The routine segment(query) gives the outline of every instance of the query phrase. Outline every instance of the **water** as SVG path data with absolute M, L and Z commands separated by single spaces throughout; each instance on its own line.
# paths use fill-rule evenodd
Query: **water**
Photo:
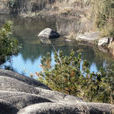
M 36 19 L 37 18 L 27 18 L 25 19 L 18 17 L 0 16 L 0 25 L 2 25 L 5 21 L 10 19 L 11 20 L 14 22 L 14 32 L 15 36 L 19 41 L 22 46 L 22 47 L 17 55 L 14 55 L 9 58 L 5 63 L 0 66 L 1 68 L 5 68 L 6 66 L 11 68 L 15 71 L 21 74 L 23 74 L 27 76 L 30 76 L 31 72 L 33 74 L 35 74 L 35 72 L 39 72 L 43 69 L 40 67 L 42 55 L 43 56 L 45 56 L 47 52 L 50 52 L 51 54 L 52 62 L 52 66 L 54 66 L 54 50 L 52 47 L 52 45 L 47 44 L 47 45 L 40 43 L 39 39 L 37 38 L 37 34 L 43 29 L 47 27 L 53 28 L 63 34 L 69 33 L 73 31 L 74 31 L 78 32 L 80 28 L 79 26 L 79 22 L 75 21 L 61 20 L 53 18 L 48 18 L 40 17 Z M 101 52 L 96 48 L 98 47 L 89 46 L 85 44 L 72 41 L 71 42 L 65 41 L 63 37 L 60 38 L 52 41 L 57 51 L 62 50 L 64 50 L 63 51 L 65 55 L 69 55 L 69 54 L 72 49 L 76 52 L 76 56 L 80 51 L 82 54 L 82 59 L 85 60 L 85 59 L 89 61 L 90 65 L 90 70 L 91 72 L 95 72 L 99 71 L 100 67 L 105 67 L 109 66 L 110 67 L 113 62 L 113 60 L 111 56 L 106 53 Z

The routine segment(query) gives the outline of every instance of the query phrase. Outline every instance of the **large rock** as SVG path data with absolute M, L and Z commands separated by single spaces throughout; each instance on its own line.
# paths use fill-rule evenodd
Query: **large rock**
M 99 36 L 99 32 L 87 32 L 83 34 L 78 34 L 76 38 L 77 41 L 83 41 L 92 42 L 98 40 Z
M 60 36 L 59 33 L 58 33 L 50 28 L 47 28 L 45 29 L 39 33 L 38 37 L 41 39 L 45 39 L 54 38 L 58 38 Z
M 18 112 L 18 114 L 103 114 L 103 112 L 109 113 L 111 110 L 111 104 L 110 106 L 106 104 L 89 103 L 87 103 L 83 102 L 79 102 L 74 104 L 72 103 L 73 104 L 69 103 L 44 103 L 36 104 L 26 107 Z
M 35 80 L 31 78 L 20 75 L 11 71 L 5 70 L 0 69 L 0 114 L 88 114 L 86 113 L 94 114 L 111 113 L 114 107 L 114 105 L 109 104 L 97 103 L 89 103 L 85 102 L 79 98 L 61 93 L 59 92 L 50 90 L 48 87 L 38 81 Z
M 50 88 L 38 81 L 28 77 L 20 75 L 17 73 L 13 72 L 9 70 L 4 70 L 0 69 L 0 78 L 2 76 L 7 77 L 11 77 L 9 78 L 15 79 L 21 82 L 25 82 L 24 83 L 32 86 L 46 89 L 50 89 Z
M 4 100 L 1 100 L 0 98 L 0 114 L 6 114 L 8 112 L 10 114 L 17 114 L 15 113 L 19 110 L 18 109 L 8 102 Z

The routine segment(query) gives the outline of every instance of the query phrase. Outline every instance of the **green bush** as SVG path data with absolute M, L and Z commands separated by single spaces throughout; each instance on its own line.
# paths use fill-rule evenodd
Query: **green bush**
M 0 62 L 3 62 L 5 59 L 5 57 L 16 53 L 18 52 L 18 41 L 13 37 L 12 32 L 12 23 L 13 22 L 10 21 L 6 22 L 6 23 L 0 30 Z
M 43 69 L 43 71 L 39 73 L 38 72 L 36 73 L 39 78 L 38 79 L 47 85 L 52 89 L 72 95 L 76 96 L 83 99 L 87 101 L 101 102 L 105 102 L 112 103 L 113 91 L 112 89 L 113 77 L 111 70 L 110 73 L 102 69 L 97 73 L 90 73 L 89 67 L 89 63 L 87 61 L 83 61 L 83 71 L 80 71 L 81 64 L 82 60 L 81 58 L 81 54 L 78 55 L 78 57 L 76 57 L 74 51 L 71 51 L 70 55 L 68 56 L 64 56 L 62 51 L 60 51 L 58 56 L 56 52 L 55 55 L 55 66 L 51 66 L 51 58 L 49 53 L 46 57 L 43 57 L 42 59 L 41 66 Z

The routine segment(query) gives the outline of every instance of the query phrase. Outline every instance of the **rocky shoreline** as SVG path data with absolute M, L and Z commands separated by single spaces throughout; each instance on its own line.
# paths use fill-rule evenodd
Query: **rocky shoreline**
M 81 99 L 73 96 L 68 95 L 55 91 L 50 90 L 48 87 L 41 83 L 40 82 L 28 77 L 26 77 L 11 71 L 0 69 L 0 110 L 2 114 L 64 114 L 62 113 L 67 114 L 101 114 L 106 113 L 110 114 L 114 112 L 114 105 L 103 103 L 93 103 L 85 102 Z
M 113 57 L 114 55 L 114 38 L 105 37 L 101 38 L 100 37 L 100 32 L 86 32 L 83 34 L 79 34 L 75 37 L 77 38 L 67 38 L 69 37 L 65 36 L 65 41 L 68 41 L 69 42 L 75 39 L 76 41 L 81 42 L 87 42 L 85 43 L 90 44 L 98 46 L 99 50 L 103 51 L 104 53 L 108 53 L 112 54 Z M 41 42 L 44 43 L 44 42 L 46 43 L 50 43 L 48 39 L 51 39 L 52 36 L 55 40 L 55 38 L 60 36 L 58 32 L 57 34 L 57 31 L 53 31 L 51 28 L 47 28 L 43 30 L 39 33 L 38 38 L 40 38 Z
M 1 3 L 0 9 L 0 13 L 3 14 L 8 14 L 10 13 L 18 15 L 24 18 L 37 18 L 38 16 L 42 16 L 46 17 L 47 16 L 51 18 L 55 17 L 57 18 L 61 18 L 75 20 L 80 20 L 80 33 L 85 33 L 83 34 L 79 34 L 77 37 L 77 33 L 74 32 L 77 32 L 72 30 L 72 32 L 67 34 L 68 38 L 72 39 L 71 38 L 71 37 L 79 41 L 85 41 L 89 43 L 95 44 L 96 46 L 96 42 L 98 42 L 98 46 L 100 47 L 100 50 L 107 50 L 104 52 L 108 52 L 111 53 L 114 57 L 114 48 L 113 41 L 110 43 L 108 43 L 108 39 L 105 43 L 104 41 L 101 37 L 100 39 L 100 33 L 98 32 L 93 32 L 95 30 L 92 30 L 93 28 L 93 23 L 91 19 L 87 19 L 87 15 L 89 14 L 85 13 L 89 10 L 89 7 L 82 7 L 82 5 L 77 2 L 73 1 L 70 4 L 68 1 L 68 5 L 66 8 L 66 3 L 64 2 L 62 2 L 62 6 L 60 1 L 51 1 L 51 2 L 44 0 L 39 0 L 39 2 L 38 2 L 34 0 L 26 1 L 28 0 L 22 1 L 18 0 L 15 2 L 11 2 L 11 3 L 7 0 L 6 1 L 2 0 L 0 3 Z M 103 46 L 99 45 L 99 42 L 103 42 L 107 45 L 104 46 L 104 44 L 102 45 Z M 77 8 L 74 7 L 76 4 Z M 56 31 L 59 32 L 61 31 Z M 93 31 L 91 32 L 89 31 Z
M 114 55 L 114 38 L 105 37 L 101 38 L 100 36 L 100 32 L 85 32 L 87 33 L 77 35 L 76 38 L 77 41 L 82 41 L 83 42 L 84 41 L 91 44 L 96 45 L 98 46 L 99 50 L 100 50 L 106 53 L 110 53 L 113 57 Z

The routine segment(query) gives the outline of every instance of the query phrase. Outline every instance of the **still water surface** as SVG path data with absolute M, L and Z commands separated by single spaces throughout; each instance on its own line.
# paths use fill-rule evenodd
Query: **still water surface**
M 54 29 L 60 32 L 62 32 L 62 34 L 66 34 L 66 33 L 74 31 L 78 32 L 79 28 L 79 22 L 75 21 L 76 22 L 72 21 L 71 22 L 67 20 L 59 20 L 59 21 L 56 19 L 42 18 L 40 17 L 36 19 L 35 18 L 27 19 L 28 18 L 25 19 L 17 17 L 13 18 L 11 17 L 1 16 L 0 19 L 0 25 L 2 25 L 5 21 L 10 19 L 11 20 L 14 22 L 14 32 L 15 36 L 19 41 L 22 46 L 22 47 L 17 55 L 14 55 L 10 57 L 10 59 L 0 66 L 1 68 L 10 67 L 15 71 L 21 74 L 23 74 L 27 76 L 30 76 L 31 72 L 33 74 L 42 70 L 41 66 L 40 68 L 41 60 L 42 56 L 45 56 L 47 52 L 50 52 L 51 54 L 52 62 L 52 66 L 54 66 L 54 50 L 52 47 L 52 45 L 46 44 L 42 44 L 37 37 L 37 34 L 43 29 L 47 27 L 53 28 Z M 85 60 L 85 59 L 89 61 L 90 65 L 90 71 L 92 72 L 96 72 L 100 69 L 101 65 L 103 67 L 112 66 L 110 65 L 114 62 L 111 56 L 106 53 L 100 52 L 97 48 L 97 47 L 88 46 L 85 44 L 78 43 L 74 41 L 68 42 L 70 41 L 65 41 L 63 37 L 60 38 L 52 41 L 52 42 L 55 47 L 57 51 L 62 50 L 64 50 L 63 51 L 65 55 L 69 55 L 69 54 L 72 49 L 76 52 L 76 56 L 80 51 L 82 54 L 82 59 Z M 81 66 L 80 69 L 82 69 Z

